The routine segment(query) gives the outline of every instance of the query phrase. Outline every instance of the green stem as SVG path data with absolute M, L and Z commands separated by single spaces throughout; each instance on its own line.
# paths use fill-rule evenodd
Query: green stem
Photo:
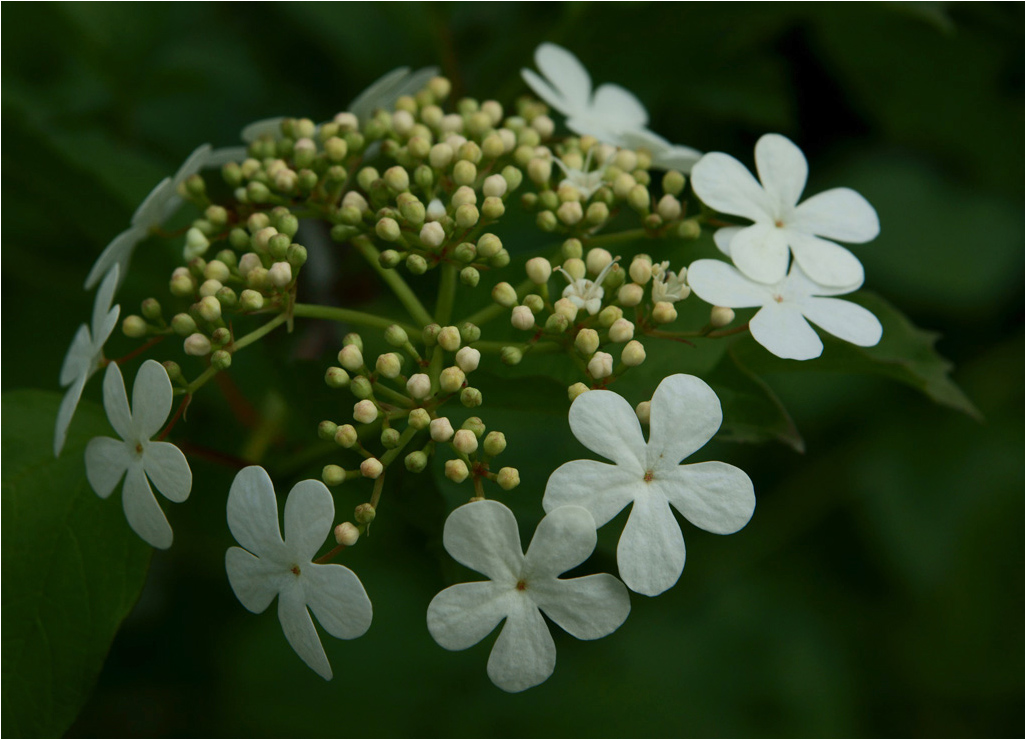
M 616 233 L 599 235 L 600 236 L 582 238 L 581 240 L 585 247 L 590 248 L 615 244 L 623 242 L 632 241 L 643 238 L 650 238 L 649 233 L 643 228 L 639 228 Z
M 443 326 L 447 325 L 451 318 L 455 299 L 457 271 L 455 265 L 447 262 L 442 264 L 440 268 L 441 274 L 440 278 L 438 299 L 435 312 L 435 322 Z
M 233 354 L 264 337 L 288 319 L 287 313 L 282 313 L 259 328 L 237 340 L 230 345 L 230 349 Z M 184 391 L 185 395 L 191 395 L 219 372 L 217 368 L 211 365 L 199 376 L 185 387 Z
M 394 270 L 382 268 L 379 259 L 380 253 L 366 238 L 358 237 L 353 239 L 352 243 L 395 294 L 413 320 L 423 326 L 432 323 L 432 318 L 423 305 L 400 275 Z
M 408 324 L 383 317 L 363 312 L 329 306 L 296 303 L 293 307 L 293 316 L 308 318 L 321 319 L 350 324 L 375 328 L 386 329 L 390 326 L 397 325 L 404 329 L 408 334 L 418 335 L 420 330 Z
M 509 346 L 518 347 L 523 353 L 542 354 L 560 353 L 563 349 L 563 345 L 556 342 L 551 342 L 525 343 L 483 340 L 472 343 L 472 347 L 484 353 L 499 353 L 505 347 Z
M 493 303 L 464 319 L 461 323 L 467 322 L 479 326 L 501 316 L 510 310 L 496 303 Z M 519 299 L 528 293 L 535 284 L 529 279 L 526 279 L 514 287 Z

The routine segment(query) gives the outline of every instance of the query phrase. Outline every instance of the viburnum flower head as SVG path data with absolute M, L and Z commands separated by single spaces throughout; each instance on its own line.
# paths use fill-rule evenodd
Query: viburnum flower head
M 868 242 L 879 234 L 879 222 L 876 212 L 863 196 L 849 188 L 835 188 L 818 194 L 798 204 L 807 180 L 808 166 L 803 153 L 793 142 L 780 134 L 766 134 L 756 143 L 755 156 L 760 182 L 735 157 L 719 152 L 705 154 L 692 171 L 692 186 L 697 196 L 707 205 L 721 212 L 750 219 L 755 223 L 745 227 L 724 227 L 715 233 L 715 242 L 747 277 L 766 284 L 775 284 L 787 275 L 789 251 L 808 277 L 820 284 L 833 287 L 861 284 L 864 278 L 862 265 L 850 251 L 830 240 L 858 243 Z
M 535 50 L 535 62 L 543 77 L 529 69 L 521 69 L 522 78 L 543 101 L 566 116 L 566 126 L 579 135 L 590 135 L 609 144 L 630 149 L 645 148 L 652 154 L 652 166 L 663 169 L 678 169 L 687 173 L 702 154 L 687 147 L 673 145 L 647 129 L 648 113 L 637 97 L 619 85 L 606 83 L 592 91 L 591 78 L 584 66 L 572 53 L 555 44 L 543 43 Z
M 115 263 L 108 272 L 95 296 L 91 325 L 82 324 L 76 333 L 65 357 L 59 376 L 60 385 L 68 388 L 59 408 L 55 425 L 54 454 L 58 457 L 66 440 L 67 432 L 87 381 L 99 369 L 103 356 L 103 347 L 116 326 L 120 311 L 120 305 L 111 306 L 119 277 L 119 267 Z
M 372 605 L 358 577 L 349 569 L 339 564 L 313 563 L 314 556 L 334 529 L 334 506 L 332 497 L 325 485 L 317 480 L 302 480 L 292 488 L 285 505 L 285 538 L 280 532 L 276 497 L 272 481 L 262 467 L 250 466 L 237 473 L 230 490 L 227 505 L 227 518 L 230 531 L 242 547 L 232 547 L 226 553 L 225 564 L 231 588 L 244 607 L 254 613 L 262 613 L 278 596 L 278 615 L 287 641 L 306 664 L 327 681 L 332 678 L 332 671 L 308 609 L 328 633 L 340 639 L 351 639 L 364 635 L 372 622 Z
M 601 528 L 629 504 L 633 505 L 618 546 L 617 557 L 621 580 L 633 591 L 652 597 L 672 587 L 681 575 L 685 561 L 685 547 L 681 530 L 672 512 L 671 505 L 696 527 L 718 534 L 732 534 L 746 525 L 755 510 L 753 483 L 744 472 L 733 466 L 716 461 L 682 465 L 681 461 L 705 445 L 717 431 L 723 418 L 719 401 L 712 389 L 698 377 L 680 374 L 665 378 L 655 390 L 650 407 L 650 437 L 646 444 L 636 412 L 624 398 L 611 391 L 593 390 L 576 397 L 568 415 L 573 434 L 587 447 L 615 464 L 580 459 L 564 464 L 550 476 L 542 503 L 547 512 L 569 504 L 585 507 Z
M 857 345 L 867 347 L 877 345 L 882 335 L 882 327 L 878 319 L 868 310 L 856 304 L 833 297 L 852 292 L 861 286 L 861 282 L 845 287 L 824 287 L 810 280 L 797 263 L 793 264 L 787 277 L 775 284 L 768 285 L 750 280 L 734 267 L 718 260 L 698 260 L 688 269 L 688 281 L 695 294 L 712 305 L 734 308 L 761 307 L 748 324 L 753 338 L 773 354 L 785 359 L 806 360 L 821 356 L 823 343 L 810 325 L 810 321 L 834 336 Z
M 487 673 L 495 685 L 508 692 L 519 692 L 544 682 L 555 670 L 556 648 L 542 613 L 577 639 L 595 640 L 612 633 L 626 620 L 630 610 L 629 596 L 621 581 L 606 573 L 562 580 L 558 576 L 583 562 L 593 553 L 597 540 L 593 517 L 581 507 L 569 506 L 551 511 L 540 523 L 525 556 L 522 548 L 516 520 L 511 510 L 497 501 L 483 500 L 466 504 L 453 511 L 446 521 L 443 534 L 445 548 L 453 558 L 491 580 L 453 585 L 435 596 L 428 608 L 427 625 L 432 636 L 443 648 L 460 651 L 478 643 L 506 619 L 488 660 Z
M 148 360 L 140 368 L 134 381 L 132 404 L 130 409 L 122 375 L 117 364 L 112 362 L 107 367 L 103 385 L 104 405 L 108 419 L 121 439 L 98 437 L 89 441 L 85 452 L 86 474 L 92 488 L 102 498 L 108 498 L 123 476 L 122 505 L 129 525 L 143 539 L 153 547 L 168 549 L 173 542 L 173 532 L 150 487 L 150 481 L 169 500 L 179 503 L 187 499 L 191 491 L 192 474 L 184 454 L 172 443 L 151 440 L 162 428 L 171 410 L 173 397 L 172 385 L 164 367 L 154 360 Z

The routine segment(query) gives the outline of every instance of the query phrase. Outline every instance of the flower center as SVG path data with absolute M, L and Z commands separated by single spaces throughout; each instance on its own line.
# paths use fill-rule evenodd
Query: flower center
M 645 471 L 643 478 L 644 482 L 649 483 L 654 479 L 654 473 L 651 469 Z
M 774 294 L 773 297 L 774 300 L 779 303 L 783 303 L 784 299 L 782 295 L 778 294 Z
M 775 226 L 778 228 L 784 228 L 784 223 L 782 219 L 776 219 L 775 222 Z
M 290 569 L 290 570 L 296 577 L 300 576 L 301 572 L 301 571 L 298 565 L 293 565 Z
M 515 586 L 518 591 L 523 591 L 527 589 L 527 584 L 524 579 L 520 579 Z
M 143 446 L 140 441 L 135 445 L 135 450 L 136 454 L 141 456 L 144 452 L 144 450 Z

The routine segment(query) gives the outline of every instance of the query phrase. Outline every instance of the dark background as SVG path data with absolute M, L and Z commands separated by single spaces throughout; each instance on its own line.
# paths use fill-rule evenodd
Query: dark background
M 841 184 L 860 190 L 881 214 L 881 238 L 859 249 L 870 287 L 904 310 L 920 326 L 940 332 L 939 350 L 955 362 L 954 376 L 986 418 L 982 423 L 935 405 L 909 388 L 875 378 L 815 373 L 767 378 L 791 410 L 808 448 L 804 457 L 781 446 L 714 445 L 711 455 L 742 466 L 756 482 L 759 510 L 746 530 L 725 539 L 686 527 L 690 561 L 677 588 L 655 600 L 635 596 L 626 626 L 599 644 L 580 643 L 558 633 L 559 666 L 547 684 L 521 695 L 504 695 L 484 677 L 491 639 L 464 653 L 446 654 L 423 628 L 426 604 L 452 577 L 440 564 L 437 525 L 443 510 L 430 480 L 409 476 L 395 498 L 396 516 L 350 559 L 375 603 L 375 623 L 366 637 L 348 644 L 325 638 L 336 679 L 328 685 L 300 663 L 283 639 L 273 609 L 257 618 L 238 606 L 223 575 L 224 497 L 233 472 L 201 461 L 194 464 L 198 494 L 169 514 L 177 535 L 173 550 L 155 555 L 148 587 L 115 642 L 107 666 L 71 735 L 331 735 L 679 736 L 683 735 L 1018 736 L 1023 730 L 1023 184 L 1023 4 L 435 4 L 8 4 L 3 11 L 3 387 L 56 388 L 60 360 L 93 299 L 78 288 L 98 252 L 127 222 L 136 204 L 200 142 L 233 145 L 243 124 L 273 114 L 329 118 L 379 75 L 399 65 L 440 65 L 461 93 L 510 102 L 526 90 L 517 73 L 541 41 L 560 42 L 580 57 L 596 80 L 630 87 L 649 108 L 653 129 L 677 143 L 731 153 L 748 164 L 758 135 L 774 130 L 795 139 L 811 160 L 810 192 Z M 141 259 L 122 303 L 163 294 L 169 261 Z M 615 538 L 605 531 L 596 566 L 611 569 Z M 296 365 L 294 377 L 317 378 L 324 364 Z M 517 495 L 536 510 L 538 492 L 525 483 Z

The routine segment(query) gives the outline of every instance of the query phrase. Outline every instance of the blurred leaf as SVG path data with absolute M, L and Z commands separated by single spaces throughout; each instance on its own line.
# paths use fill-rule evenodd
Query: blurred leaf
M 920 390 L 937 403 L 962 412 L 977 420 L 983 419 L 975 406 L 949 376 L 953 364 L 937 353 L 934 346 L 940 334 L 915 327 L 903 314 L 882 298 L 865 291 L 845 297 L 866 308 L 876 315 L 883 325 L 883 337 L 876 347 L 862 348 L 823 334 L 824 350 L 822 357 L 807 361 L 784 360 L 773 356 L 748 336 L 733 347 L 735 357 L 758 374 L 801 371 L 830 371 L 881 375 L 897 380 Z
M 60 394 L 35 391 L 15 391 L 2 394 L 5 416 L 1 451 L 6 462 L 2 475 L 3 650 L 2 655 L 4 735 L 53 737 L 64 733 L 88 697 L 119 626 L 140 595 L 152 550 L 128 528 L 119 504 L 97 498 L 86 481 L 82 454 L 89 438 L 108 429 L 103 411 L 93 404 L 81 403 L 61 458 L 52 457 L 52 435 Z

